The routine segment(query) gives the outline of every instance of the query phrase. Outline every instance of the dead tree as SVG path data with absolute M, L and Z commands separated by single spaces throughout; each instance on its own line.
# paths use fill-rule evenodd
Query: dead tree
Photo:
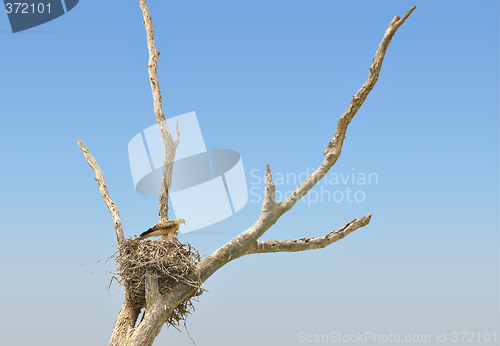
M 177 280 L 165 290 L 163 281 L 148 271 L 143 273 L 143 285 L 144 313 L 140 321 L 138 320 L 141 310 L 130 301 L 125 287 L 126 297 L 115 324 L 109 345 L 127 345 L 144 346 L 151 345 L 165 323 L 169 322 L 180 306 L 194 296 L 200 294 L 200 285 L 225 264 L 242 256 L 251 254 L 275 252 L 292 252 L 323 248 L 344 237 L 359 228 L 365 226 L 370 222 L 371 214 L 355 219 L 342 227 L 318 238 L 305 238 L 298 240 L 276 240 L 260 241 L 259 239 L 281 216 L 292 208 L 317 182 L 323 178 L 339 158 L 348 125 L 362 105 L 378 79 L 386 51 L 395 33 L 415 9 L 416 4 L 401 18 L 397 15 L 390 23 L 377 50 L 369 71 L 368 79 L 353 97 L 347 109 L 338 120 L 337 127 L 332 140 L 327 144 L 322 164 L 287 198 L 278 204 L 274 199 L 275 190 L 269 165 L 265 169 L 265 191 L 261 214 L 255 223 L 248 229 L 201 261 L 197 261 L 183 280 Z M 162 100 L 156 71 L 159 53 L 155 46 L 153 22 L 145 0 L 139 0 L 144 19 L 143 23 L 146 29 L 149 54 L 148 68 L 154 102 L 154 110 L 165 148 L 165 155 L 159 202 L 159 221 L 168 220 L 168 195 L 172 177 L 172 165 L 177 147 L 179 143 L 180 132 L 177 125 L 177 140 L 173 140 L 168 128 L 162 106 Z M 93 157 L 82 141 L 77 141 L 88 163 L 94 171 L 101 194 L 113 217 L 119 252 L 127 251 L 126 244 L 135 244 L 132 253 L 140 251 L 137 240 L 125 238 L 122 227 L 118 210 L 110 197 L 103 174 Z M 177 247 L 182 247 L 178 242 Z

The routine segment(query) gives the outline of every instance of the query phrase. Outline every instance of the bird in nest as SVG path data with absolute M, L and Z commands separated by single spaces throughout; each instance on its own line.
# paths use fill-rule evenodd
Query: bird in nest
M 180 224 L 186 224 L 184 218 L 179 218 L 175 220 L 168 220 L 160 222 L 146 231 L 141 234 L 136 240 L 142 240 L 151 237 L 155 237 L 160 236 L 166 240 L 171 240 L 175 238 L 177 234 Z

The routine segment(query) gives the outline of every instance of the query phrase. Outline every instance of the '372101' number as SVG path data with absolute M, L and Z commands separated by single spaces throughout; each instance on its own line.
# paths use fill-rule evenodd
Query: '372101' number
M 49 2 L 46 6 L 42 3 L 38 3 L 36 7 L 34 3 L 30 4 L 26 3 L 6 3 L 6 11 L 8 14 L 13 13 L 19 13 L 23 14 L 34 13 L 43 13 L 45 12 L 50 13 L 50 4 Z

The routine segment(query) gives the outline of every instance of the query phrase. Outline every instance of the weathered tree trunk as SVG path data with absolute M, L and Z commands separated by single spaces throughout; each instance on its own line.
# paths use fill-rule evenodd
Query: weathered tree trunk
M 265 179 L 265 192 L 261 214 L 255 224 L 197 264 L 192 281 L 201 280 L 202 283 L 220 268 L 230 261 L 245 255 L 272 252 L 291 252 L 322 248 L 329 245 L 370 222 L 371 213 L 348 223 L 339 229 L 318 238 L 305 238 L 298 240 L 274 240 L 262 241 L 258 240 L 267 230 L 320 180 L 324 177 L 339 158 L 348 125 L 362 105 L 366 98 L 377 82 L 387 48 L 397 30 L 405 21 L 417 6 L 413 6 L 402 19 L 397 15 L 389 25 L 374 57 L 367 80 L 353 97 L 347 109 L 338 121 L 337 127 L 332 140 L 326 145 L 323 162 L 287 199 L 277 204 L 274 197 L 275 191 L 270 168 L 266 166 Z M 145 289 L 146 307 L 141 321 L 137 321 L 140 310 L 132 307 L 126 298 L 115 323 L 109 346 L 147 346 L 151 345 L 170 315 L 179 304 L 196 293 L 197 288 L 182 282 L 175 284 L 167 294 L 160 294 L 156 277 L 147 274 L 145 280 Z M 154 102 L 154 110 L 165 147 L 164 167 L 159 200 L 159 221 L 168 220 L 168 197 L 172 176 L 172 165 L 179 142 L 180 133 L 177 125 L 177 139 L 174 141 L 168 128 L 163 110 L 160 89 L 156 71 L 159 52 L 155 47 L 153 23 L 145 0 L 139 0 L 144 19 L 144 25 L 146 29 L 149 54 L 148 68 Z M 101 194 L 113 217 L 119 247 L 125 241 L 118 211 L 110 197 L 102 172 L 83 142 L 78 139 L 78 144 L 91 167 L 95 172 Z

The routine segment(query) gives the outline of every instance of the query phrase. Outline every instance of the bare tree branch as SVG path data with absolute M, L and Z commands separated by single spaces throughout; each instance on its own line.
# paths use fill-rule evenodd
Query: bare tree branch
M 143 24 L 145 27 L 147 35 L 147 42 L 149 54 L 148 69 L 151 86 L 154 102 L 154 110 L 156 118 L 160 131 L 164 145 L 165 153 L 163 164 L 163 173 L 159 196 L 159 222 L 168 220 L 168 198 L 171 185 L 175 153 L 180 141 L 180 133 L 178 123 L 176 127 L 177 139 L 174 141 L 168 128 L 165 116 L 163 111 L 162 100 L 159 82 L 157 74 L 157 65 L 160 52 L 156 50 L 155 43 L 153 23 L 150 12 L 145 0 L 138 0 L 143 14 L 144 21 Z
M 96 175 L 95 179 L 98 184 L 102 197 L 108 208 L 113 218 L 114 226 L 115 231 L 118 243 L 119 244 L 125 241 L 122 225 L 120 218 L 118 209 L 114 203 L 109 195 L 109 192 L 105 180 L 104 176 L 100 168 L 90 152 L 86 146 L 81 140 L 77 140 L 77 143 L 86 159 L 88 164 L 92 168 Z
M 340 154 L 348 125 L 365 100 L 377 81 L 387 48 L 394 34 L 417 6 L 413 6 L 402 19 L 397 16 L 392 20 L 378 48 L 372 63 L 367 81 L 354 96 L 348 108 L 338 121 L 336 130 L 324 153 L 324 160 L 320 167 L 314 172 L 286 199 L 280 203 L 275 202 L 275 188 L 269 166 L 266 167 L 265 178 L 265 193 L 260 217 L 251 227 L 217 250 L 198 264 L 193 274 L 193 282 L 200 278 L 202 283 L 222 266 L 232 260 L 248 254 L 259 253 L 292 251 L 301 251 L 325 247 L 370 222 L 371 214 L 352 221 L 339 229 L 319 238 L 305 238 L 298 240 L 276 240 L 262 241 L 258 240 L 269 228 L 320 180 L 324 177 L 337 160 Z M 151 275 L 146 275 L 146 308 L 142 321 L 136 325 L 138 311 L 133 309 L 126 300 L 115 324 L 110 345 L 150 346 L 175 308 L 182 302 L 195 294 L 197 287 L 181 282 L 170 287 L 167 294 L 160 294 L 157 279 Z M 159 52 L 155 49 L 153 24 L 149 10 L 144 0 L 139 0 L 144 19 L 144 24 L 146 29 L 149 54 L 148 68 L 153 95 L 155 113 L 165 147 L 165 157 L 162 184 L 159 201 L 159 215 L 160 221 L 168 220 L 168 196 L 172 174 L 172 166 L 180 134 L 177 123 L 177 139 L 173 141 L 167 126 L 163 112 L 160 91 L 156 69 Z M 115 204 L 109 204 L 104 196 L 109 197 L 103 176 L 101 188 L 100 179 L 96 178 L 101 189 L 101 193 L 113 215 L 113 209 L 118 216 Z M 86 147 L 79 141 L 80 146 L 92 168 L 102 176 L 99 169 Z M 124 238 L 120 222 L 118 232 L 115 220 L 115 228 L 119 242 Z M 85 153 L 92 158 L 93 165 Z
M 254 242 L 268 229 L 276 222 L 280 215 L 278 205 L 274 200 L 275 187 L 273 183 L 270 167 L 267 164 L 265 176 L 265 190 L 261 215 L 255 224 L 207 257 L 197 265 L 197 272 L 203 282 L 221 267 L 230 261 L 245 255 L 250 245 Z
M 367 81 L 353 97 L 348 108 L 338 121 L 336 130 L 332 140 L 328 144 L 324 152 L 324 160 L 320 167 L 314 172 L 286 199 L 277 205 L 274 199 L 274 186 L 269 166 L 266 167 L 265 180 L 265 193 L 261 215 L 254 225 L 217 250 L 198 264 L 197 270 L 203 282 L 221 267 L 230 261 L 246 254 L 254 243 L 286 212 L 318 182 L 324 177 L 340 156 L 341 151 L 347 128 L 354 116 L 362 105 L 378 79 L 386 51 L 395 33 L 417 6 L 415 4 L 405 15 L 402 19 L 398 15 L 391 21 L 377 50 L 371 66 Z M 366 224 L 371 220 L 367 217 Z
M 369 223 L 371 217 L 371 213 L 361 218 L 353 220 L 339 229 L 331 232 L 322 237 L 316 238 L 304 238 L 297 240 L 279 240 L 257 241 L 250 247 L 246 254 L 281 252 L 295 252 L 323 248 L 343 238 L 357 229 L 363 227 Z
M 336 130 L 332 140 L 328 143 L 327 147 L 323 153 L 325 157 L 322 165 L 314 172 L 286 199 L 280 203 L 280 208 L 283 213 L 287 211 L 302 197 L 320 180 L 324 177 L 340 156 L 343 143 L 348 125 L 351 121 L 366 99 L 368 95 L 375 85 L 379 76 L 386 51 L 390 43 L 392 38 L 397 30 L 414 10 L 416 6 L 415 4 L 405 15 L 401 20 L 398 15 L 392 20 L 377 50 L 370 69 L 368 79 L 355 95 L 354 95 L 348 108 L 342 115 L 338 121 Z

